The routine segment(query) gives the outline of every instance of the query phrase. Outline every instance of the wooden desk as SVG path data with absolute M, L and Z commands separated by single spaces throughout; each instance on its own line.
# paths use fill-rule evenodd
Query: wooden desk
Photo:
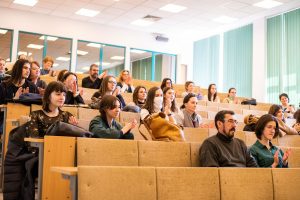
M 76 167 L 51 167 L 51 171 L 60 173 L 62 176 L 62 178 L 70 180 L 70 188 L 72 195 L 72 200 L 76 200 L 78 199 L 77 192 L 77 180 L 78 168 Z

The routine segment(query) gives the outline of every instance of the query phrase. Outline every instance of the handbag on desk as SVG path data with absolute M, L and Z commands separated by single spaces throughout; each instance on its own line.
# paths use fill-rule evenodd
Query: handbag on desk
M 171 122 L 166 119 L 166 115 L 164 113 L 160 112 L 161 113 L 156 113 L 146 116 L 144 120 L 142 120 L 142 122 L 151 136 L 152 140 L 169 141 L 181 142 L 185 140 L 183 131 L 181 127 Z M 140 130 L 141 135 L 147 140 L 148 140 L 144 133 L 143 134 Z

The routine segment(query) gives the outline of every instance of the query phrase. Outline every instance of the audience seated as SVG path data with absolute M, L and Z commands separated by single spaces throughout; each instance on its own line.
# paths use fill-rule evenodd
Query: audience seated
M 171 79 L 169 78 L 164 78 L 161 84 L 161 87 L 160 87 L 162 91 L 165 87 L 168 87 L 173 88 L 173 84 Z
M 268 113 L 269 114 L 273 115 L 277 119 L 279 127 L 279 136 L 282 137 L 286 135 L 298 135 L 298 133 L 300 130 L 300 125 L 297 125 L 293 128 L 288 126 L 285 122 L 285 120 L 282 107 L 279 105 L 274 104 L 274 105 L 271 106 Z
M 203 97 L 200 91 L 201 90 L 200 86 L 199 89 L 198 94 L 195 94 L 194 89 L 195 89 L 194 82 L 192 81 L 187 81 L 185 84 L 185 92 L 182 93 L 182 96 L 183 98 L 190 93 L 194 93 L 196 96 L 198 100 L 202 100 Z
M 245 131 L 254 132 L 255 130 L 256 124 L 259 119 L 259 116 L 256 116 L 251 114 L 244 117 L 244 121 L 245 127 L 244 125 L 243 131 Z
M 128 123 L 123 127 L 117 122 L 116 121 L 116 117 L 117 119 L 120 113 L 121 109 L 120 104 L 121 106 L 121 104 L 118 98 L 112 95 L 104 95 L 102 99 L 101 98 L 100 106 L 99 110 L 101 115 L 97 116 L 90 122 L 89 129 L 95 135 L 92 137 L 100 138 L 123 139 L 134 139 L 133 135 L 130 131 L 137 125 L 137 121 L 133 120 L 132 122 Z
M 50 76 L 54 76 L 56 75 L 54 70 L 52 69 L 53 67 L 54 61 L 52 57 L 50 56 L 46 56 L 43 60 L 43 69 L 41 69 L 41 75 L 45 75 L 49 74 Z
M 196 113 L 196 109 L 198 100 L 197 99 L 195 94 L 191 93 L 190 93 L 186 95 L 183 100 L 183 105 L 180 107 L 181 109 L 177 115 L 175 115 L 177 124 L 182 126 L 185 127 L 190 127 L 197 128 L 202 124 L 202 120 L 201 116 Z
M 11 75 L 5 74 L 5 65 L 6 63 L 4 59 L 0 57 L 0 83 L 4 80 L 8 79 L 10 76 Z
M 235 117 L 235 113 L 233 111 L 223 110 L 217 113 L 215 117 L 215 125 L 218 131 L 219 132 L 215 135 L 206 139 L 201 146 L 199 153 L 201 167 L 258 167 L 254 159 L 251 155 L 247 148 L 246 144 L 241 140 L 233 137 L 236 131 L 237 121 Z
M 21 60 L 17 60 L 13 67 L 12 72 L 12 76 L 8 79 L 0 84 L 0 104 L 3 104 L 7 102 L 7 100 L 18 99 L 20 99 L 19 98 L 21 94 L 30 93 L 39 93 L 38 88 L 33 84 L 29 81 L 26 79 L 29 77 L 30 71 L 30 64 L 28 60 L 20 59 Z
M 210 84 L 208 88 L 208 95 L 205 95 L 203 99 L 204 100 L 213 102 L 220 103 L 220 99 L 217 95 L 217 89 L 216 84 Z
M 67 72 L 64 76 L 63 78 L 63 82 L 67 90 L 65 101 L 65 104 L 76 105 L 80 104 L 84 104 L 84 101 L 81 95 L 82 91 L 83 90 L 79 90 L 78 86 L 77 75 L 71 72 Z
M 283 151 L 271 143 L 272 139 L 278 136 L 279 132 L 279 128 L 277 120 L 275 117 L 269 114 L 264 114 L 266 115 L 261 116 L 257 122 L 255 132 L 257 139 L 256 143 L 251 146 L 250 150 L 251 154 L 255 159 L 259 167 L 272 168 L 288 168 L 288 158 L 291 152 L 290 148 L 284 154 Z
M 132 82 L 132 78 L 128 70 L 122 70 L 119 76 L 119 79 L 117 85 L 118 86 L 121 88 L 121 93 L 131 93 L 135 90 L 134 89 Z
M 64 75 L 69 71 L 66 69 L 61 70 L 58 74 L 57 79 L 57 81 L 63 82 L 63 79 Z
M 291 118 L 292 118 L 294 113 L 295 113 L 295 108 L 294 106 L 289 104 L 289 98 L 287 94 L 285 93 L 281 93 L 283 94 L 280 94 L 279 98 L 281 102 L 281 107 L 282 105 L 283 112 L 287 114 L 286 117 Z
M 126 105 L 126 104 L 123 98 L 120 93 L 120 88 L 118 88 L 116 87 L 117 83 L 115 77 L 111 75 L 107 75 L 103 80 L 100 88 L 99 91 L 94 93 L 92 97 L 92 99 L 95 103 L 96 102 L 100 100 L 106 95 L 111 95 L 116 96 L 119 100 L 121 104 L 121 109 L 123 109 Z
M 33 111 L 30 115 L 31 119 L 26 129 L 29 135 L 37 137 L 42 137 L 45 135 L 46 131 L 54 122 L 59 121 L 65 122 L 70 124 L 77 125 L 77 121 L 75 117 L 70 113 L 66 111 L 63 111 L 60 109 L 64 104 L 66 96 L 66 89 L 64 85 L 60 82 L 53 81 L 49 84 L 45 90 L 45 94 L 44 94 L 42 110 Z
M 166 115 L 166 119 L 170 121 L 171 122 L 176 123 L 176 121 L 174 117 L 174 115 L 172 115 L 172 111 L 171 111 L 170 107 L 166 107 L 163 111 L 163 94 L 162 90 L 158 87 L 153 87 L 149 89 L 145 105 L 144 106 L 141 111 L 140 116 L 141 114 L 141 120 L 154 113 L 164 112 Z
M 141 109 L 145 104 L 147 96 L 147 89 L 143 86 L 138 86 L 134 89 L 133 96 L 133 102 L 131 102 L 127 105 L 132 106 L 137 106 Z
M 31 63 L 30 74 L 28 79 L 38 88 L 40 94 L 43 95 L 44 93 L 44 91 L 47 85 L 45 81 L 41 80 L 40 79 L 40 66 L 38 62 L 34 61 L 32 62 Z
M 241 103 L 237 97 L 236 94 L 236 89 L 234 88 L 230 88 L 228 92 L 228 96 L 223 100 L 223 103 L 238 104 L 240 104 Z
M 99 69 L 98 65 L 94 64 L 93 63 L 90 67 L 89 72 L 89 76 L 82 79 L 82 87 L 87 88 L 95 89 L 99 89 L 103 80 L 107 73 L 107 71 L 105 71 L 99 75 Z
M 299 109 L 294 113 L 293 117 L 296 121 L 294 125 L 293 124 L 293 128 L 300 126 L 300 109 Z M 299 130 L 298 133 L 299 134 L 300 134 Z

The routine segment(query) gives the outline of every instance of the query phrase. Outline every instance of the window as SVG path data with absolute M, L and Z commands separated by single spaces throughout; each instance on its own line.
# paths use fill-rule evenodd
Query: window
M 0 28 L 0 57 L 6 60 L 6 62 L 10 62 L 11 60 L 12 41 L 12 36 L 13 32 L 12 30 L 4 29 Z

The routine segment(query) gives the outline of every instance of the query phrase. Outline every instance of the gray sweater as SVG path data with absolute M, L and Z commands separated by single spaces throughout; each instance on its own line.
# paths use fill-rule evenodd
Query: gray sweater
M 251 155 L 245 144 L 242 140 L 235 138 L 229 138 L 224 135 L 218 132 L 217 135 L 207 138 L 203 143 L 200 149 L 200 166 L 203 167 L 257 167 L 255 160 Z

